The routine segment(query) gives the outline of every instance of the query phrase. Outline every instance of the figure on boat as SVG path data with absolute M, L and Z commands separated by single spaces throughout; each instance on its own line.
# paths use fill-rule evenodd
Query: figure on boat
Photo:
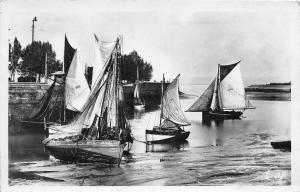
M 252 109 L 254 108 L 249 101 L 246 96 L 241 74 L 240 69 L 240 61 L 234 64 L 226 65 L 218 65 L 218 69 L 217 76 L 209 86 L 202 94 L 187 111 L 190 112 L 202 112 L 202 119 L 216 118 L 217 119 L 236 119 L 240 118 L 243 113 L 246 109 Z
M 154 126 L 152 130 L 146 130 L 146 141 L 150 143 L 166 143 L 182 141 L 186 140 L 191 132 L 184 130 L 184 126 L 190 125 L 190 123 L 185 116 L 183 111 L 182 111 L 179 99 L 179 82 L 180 74 L 173 81 L 173 82 L 169 84 L 165 91 L 163 91 L 164 79 L 163 76 L 162 87 L 161 109 L 160 114 L 160 121 L 159 126 Z

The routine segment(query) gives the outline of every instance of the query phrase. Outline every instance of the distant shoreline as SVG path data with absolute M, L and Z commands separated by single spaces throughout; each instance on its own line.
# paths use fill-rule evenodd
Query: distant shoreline
M 271 100 L 286 101 L 290 101 L 291 99 L 291 82 L 287 82 L 289 83 L 275 83 L 263 84 L 251 85 L 245 88 L 245 90 L 249 99 L 258 100 Z

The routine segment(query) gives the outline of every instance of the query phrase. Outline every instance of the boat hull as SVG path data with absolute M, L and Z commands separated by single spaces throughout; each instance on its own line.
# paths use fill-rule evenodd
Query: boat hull
M 46 149 L 56 158 L 62 161 L 69 162 L 100 162 L 112 164 L 118 164 L 120 163 L 125 145 L 120 143 L 118 140 L 96 140 L 80 141 L 76 142 L 72 141 L 58 141 L 54 140 L 46 141 L 44 143 Z
M 202 118 L 205 119 L 240 119 L 242 114 L 244 113 L 240 111 L 209 111 L 207 112 L 202 112 Z
M 146 130 L 146 141 L 150 143 L 150 144 L 161 143 L 162 143 L 181 142 L 186 140 L 189 136 L 190 132 L 188 130 L 187 132 L 185 131 L 177 132 L 179 131 L 173 132 L 169 132 L 154 130 Z
M 289 140 L 287 141 L 283 141 L 271 142 L 272 147 L 275 149 L 286 149 L 291 150 L 291 141 Z

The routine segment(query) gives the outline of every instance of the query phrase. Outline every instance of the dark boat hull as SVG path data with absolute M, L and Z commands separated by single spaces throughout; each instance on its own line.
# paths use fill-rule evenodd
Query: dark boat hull
M 110 140 L 112 141 L 101 141 L 97 140 L 73 142 L 74 141 L 51 141 L 51 140 L 45 143 L 45 148 L 56 158 L 62 161 L 67 162 L 97 162 L 113 164 L 119 164 L 121 160 L 123 154 L 124 146 L 126 145 L 120 145 L 118 141 Z
M 209 111 L 207 112 L 202 112 L 202 118 L 205 119 L 240 119 L 242 114 L 243 114 L 243 112 L 237 111 Z
M 283 141 L 271 142 L 272 147 L 275 149 L 286 149 L 291 150 L 291 142 L 290 140 L 288 141 Z
M 161 143 L 165 143 L 180 142 L 184 141 L 188 138 L 190 133 L 189 131 L 173 132 L 169 132 L 154 130 L 146 130 L 146 141 L 150 143 L 150 144 Z

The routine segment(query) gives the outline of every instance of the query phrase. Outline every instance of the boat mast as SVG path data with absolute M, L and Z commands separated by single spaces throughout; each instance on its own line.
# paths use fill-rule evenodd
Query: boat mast
M 164 79 L 165 81 L 164 77 L 164 73 L 163 76 L 161 91 L 161 109 L 160 118 L 160 122 L 159 126 L 161 129 L 161 122 L 163 111 L 163 96 L 164 86 L 163 88 L 164 84 Z
M 217 83 L 216 81 L 217 85 L 217 91 L 216 89 L 217 93 L 218 101 L 218 106 L 217 106 L 220 110 L 221 108 L 221 103 L 222 105 L 220 90 L 220 64 L 218 64 L 218 68 L 217 79 Z
M 123 127 L 124 125 L 123 108 L 123 101 L 120 101 L 120 91 L 119 87 L 123 86 L 122 85 L 121 69 L 122 61 L 122 50 L 123 38 L 120 34 L 119 39 L 117 46 L 117 80 L 117 97 L 118 105 L 117 103 L 118 109 L 118 114 L 120 117 L 118 121 L 118 127 L 125 128 Z
M 139 90 L 139 74 L 138 69 L 139 71 L 138 66 L 137 64 L 137 70 L 136 83 L 136 93 L 138 94 L 134 95 L 138 98 L 136 98 L 137 100 L 138 103 L 140 99 Z
M 120 47 L 119 42 L 119 38 L 117 38 L 116 47 L 115 46 L 114 57 L 115 71 L 116 78 L 115 85 L 115 99 L 114 97 L 116 104 L 116 120 L 118 128 L 118 129 L 120 128 L 119 117 L 119 87 L 118 89 L 119 81 L 119 67 L 118 63 L 119 65 L 118 56 Z

